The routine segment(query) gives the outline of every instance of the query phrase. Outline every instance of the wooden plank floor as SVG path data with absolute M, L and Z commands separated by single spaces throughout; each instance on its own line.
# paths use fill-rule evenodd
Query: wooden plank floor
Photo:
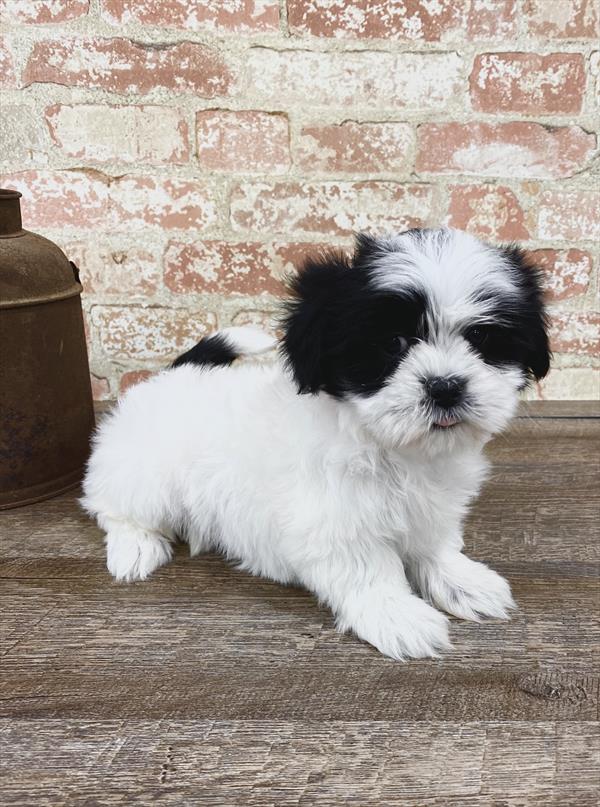
M 119 586 L 106 573 L 101 533 L 78 509 L 75 492 L 46 502 L 0 514 L 1 639 L 2 643 L 0 790 L 4 803 L 15 805 L 87 805 L 140 804 L 311 807 L 317 805 L 440 807 L 561 807 L 597 805 L 600 790 L 599 677 L 599 412 L 593 404 L 535 406 L 489 447 L 495 470 L 467 524 L 467 551 L 509 577 L 520 609 L 511 622 L 452 623 L 453 651 L 437 661 L 392 662 L 351 636 L 338 636 L 329 613 L 303 591 L 248 577 L 213 555 L 188 559 L 182 546 L 174 562 L 143 583 Z

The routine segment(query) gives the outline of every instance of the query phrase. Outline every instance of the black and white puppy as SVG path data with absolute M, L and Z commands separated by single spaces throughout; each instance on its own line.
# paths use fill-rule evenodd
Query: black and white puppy
M 538 273 L 518 248 L 493 248 L 458 230 L 432 228 L 378 238 L 359 236 L 353 258 L 331 253 L 308 261 L 290 283 L 278 363 L 228 366 L 238 355 L 263 352 L 274 340 L 252 329 L 230 328 L 201 341 L 166 371 L 130 390 L 98 430 L 84 485 L 83 504 L 106 532 L 109 571 L 119 580 L 143 579 L 170 559 L 175 537 L 188 541 L 191 555 L 213 549 L 238 560 L 242 569 L 282 582 L 304 585 L 333 610 L 340 631 L 351 631 L 394 659 L 432 656 L 449 646 L 447 613 L 464 619 L 505 618 L 514 604 L 508 583 L 492 570 L 462 554 L 462 524 L 469 504 L 479 489 L 488 467 L 481 447 L 509 422 L 528 378 L 542 378 L 550 368 L 547 328 Z

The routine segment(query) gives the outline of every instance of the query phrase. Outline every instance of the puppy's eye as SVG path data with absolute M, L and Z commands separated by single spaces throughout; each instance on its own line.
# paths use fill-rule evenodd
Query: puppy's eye
M 488 331 L 483 327 L 478 326 L 470 328 L 466 333 L 465 337 L 473 346 L 478 347 L 482 346 L 487 340 L 488 336 Z
M 391 342 L 394 350 L 403 353 L 407 351 L 409 347 L 409 343 L 407 339 L 401 335 L 397 334 L 392 337 Z

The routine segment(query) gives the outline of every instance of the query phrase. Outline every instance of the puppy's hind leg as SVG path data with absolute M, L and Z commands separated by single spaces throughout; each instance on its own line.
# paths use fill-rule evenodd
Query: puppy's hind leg
M 172 548 L 170 540 L 159 531 L 145 528 L 126 520 L 118 520 L 106 517 L 99 519 L 100 526 L 106 531 L 107 565 L 109 572 L 118 580 L 129 581 L 146 579 L 149 575 L 172 558 Z

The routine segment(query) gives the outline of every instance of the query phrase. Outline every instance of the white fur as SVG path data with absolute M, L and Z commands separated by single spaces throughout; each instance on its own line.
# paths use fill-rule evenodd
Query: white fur
M 523 373 L 516 366 L 503 370 L 484 364 L 454 329 L 456 322 L 474 315 L 468 291 L 490 282 L 505 286 L 510 282 L 491 261 L 482 274 L 475 240 L 456 237 L 449 248 L 430 251 L 421 273 L 439 302 L 433 338 L 416 346 L 378 394 L 339 401 L 324 394 L 300 396 L 283 364 L 205 368 L 187 365 L 167 370 L 130 390 L 98 429 L 84 485 L 83 504 L 107 533 L 108 569 L 119 580 L 143 579 L 170 559 L 174 537 L 188 541 L 191 555 L 214 549 L 237 561 L 244 570 L 285 583 L 301 583 L 333 610 L 340 630 L 351 630 L 393 659 L 432 656 L 449 647 L 448 620 L 437 608 L 464 619 L 504 618 L 514 605 L 508 584 L 494 572 L 462 555 L 462 521 L 487 472 L 482 447 L 491 435 L 504 427 L 515 410 Z M 473 403 L 464 422 L 448 430 L 434 430 L 429 410 L 421 404 L 423 372 L 437 375 L 457 373 L 467 379 Z M 272 338 L 239 328 L 226 333 L 245 353 L 269 348 Z M 444 271 L 457 277 L 457 289 L 441 276 L 440 255 L 445 255 Z M 384 263 L 379 267 L 382 285 L 396 282 Z
M 244 355 L 256 355 L 264 353 L 274 348 L 277 344 L 276 338 L 258 329 L 251 326 L 233 326 L 221 330 L 219 333 L 226 338 L 229 343 L 239 352 Z

